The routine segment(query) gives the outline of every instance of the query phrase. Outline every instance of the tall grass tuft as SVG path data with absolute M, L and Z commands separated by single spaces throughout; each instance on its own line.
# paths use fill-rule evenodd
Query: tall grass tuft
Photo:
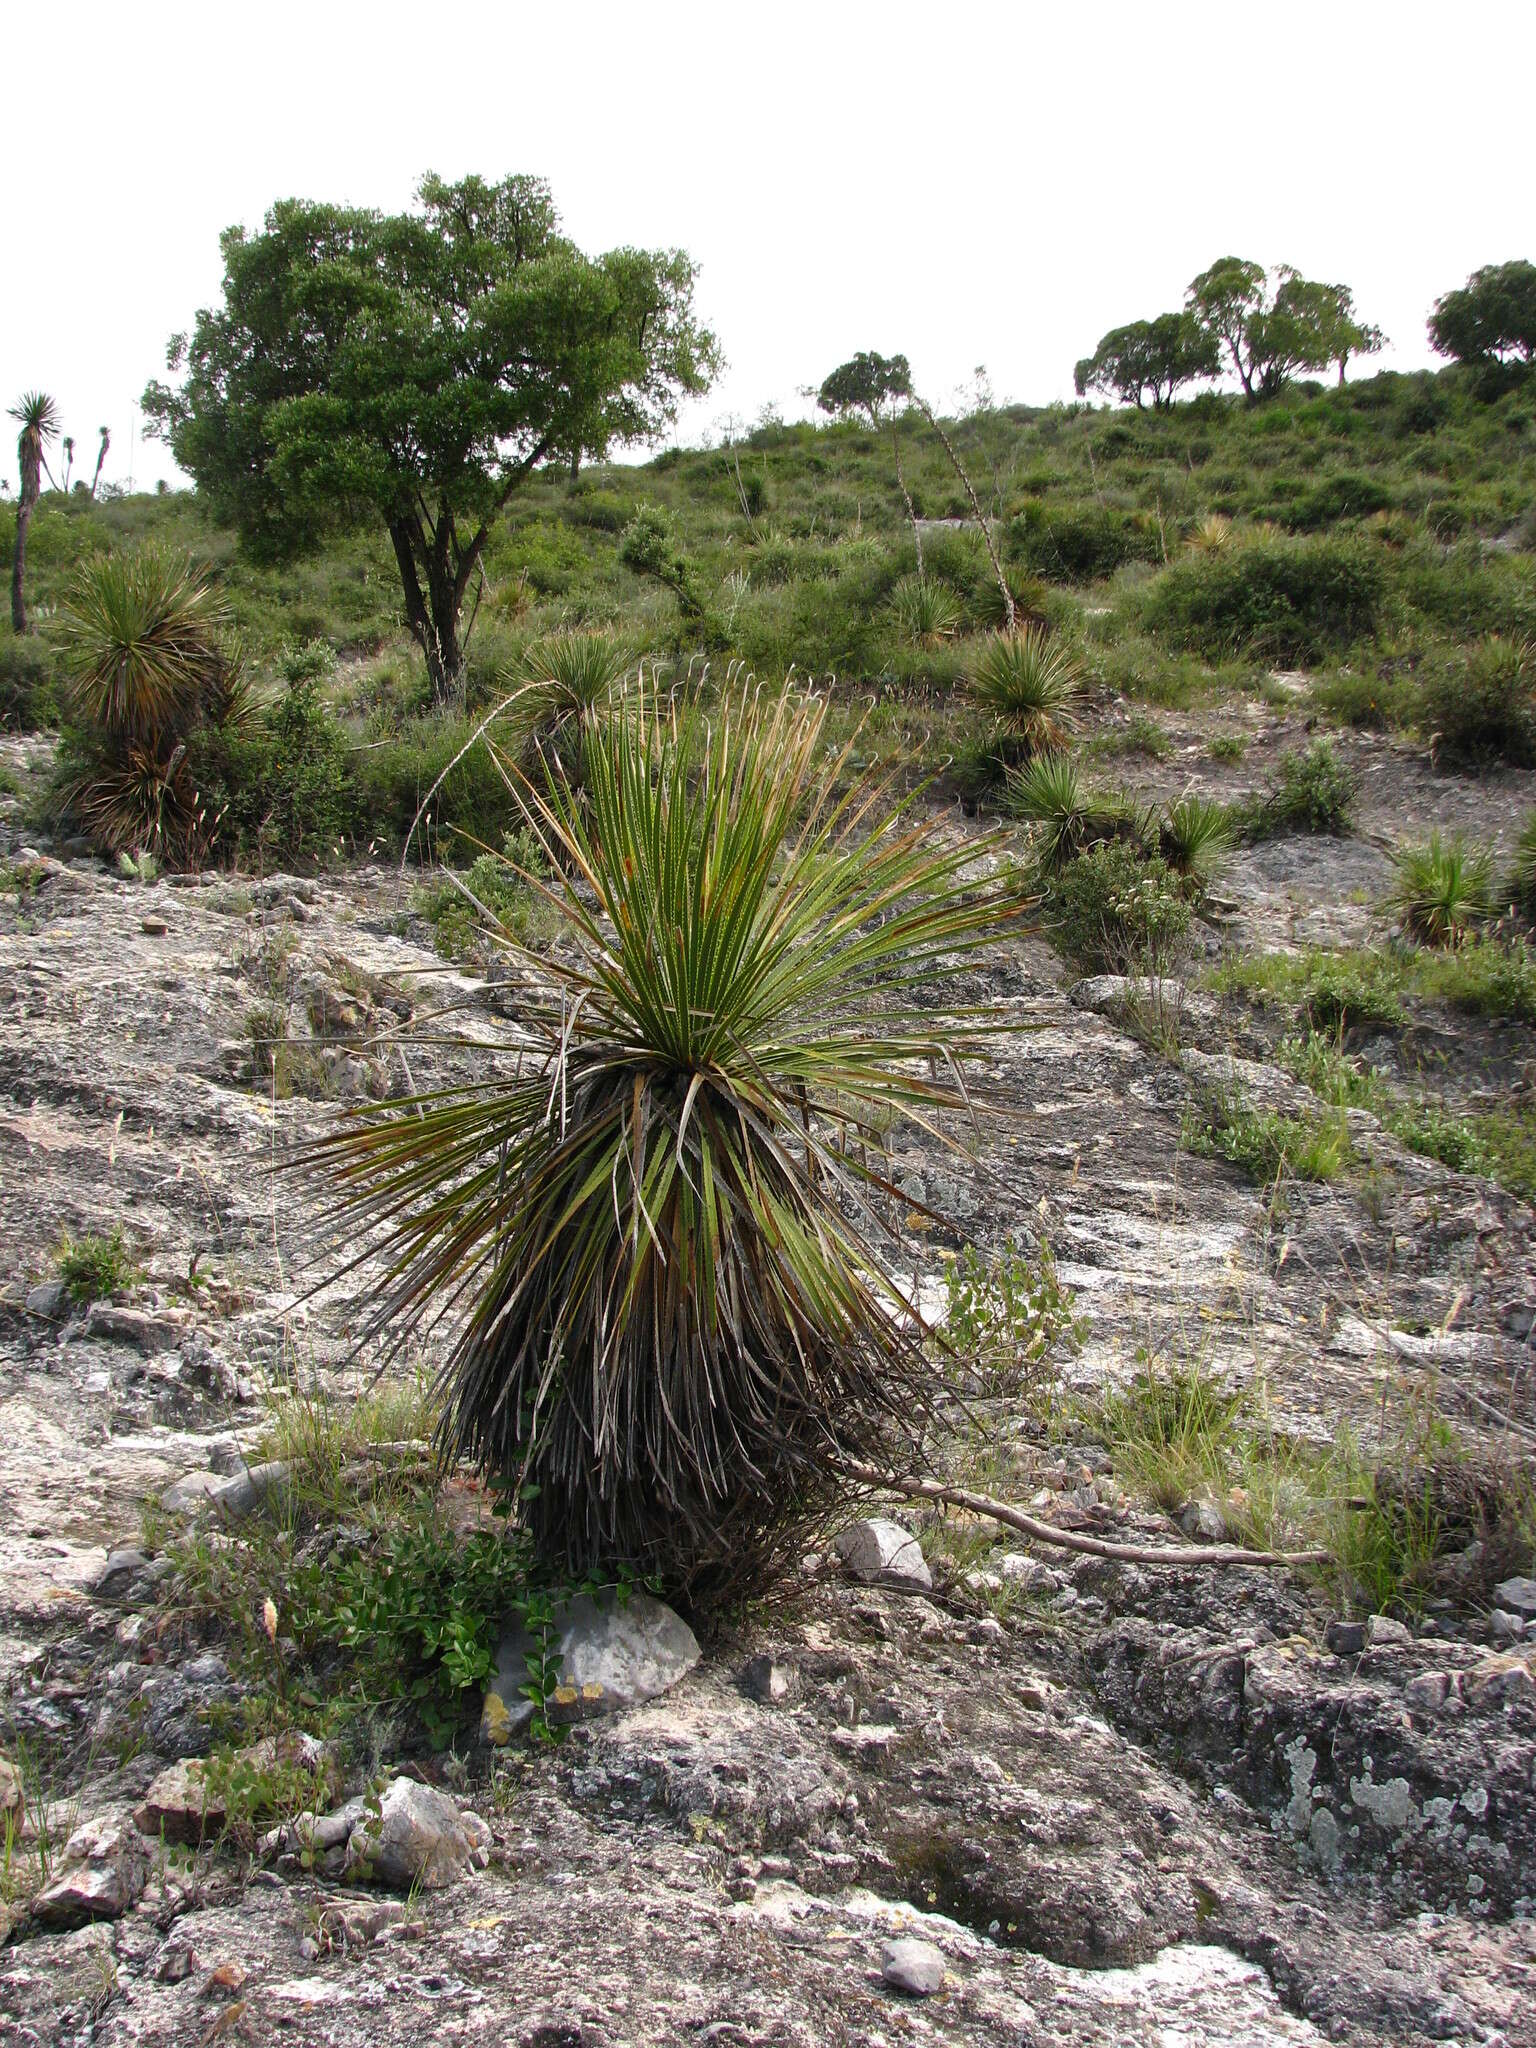
M 788 1534 L 827 1506 L 844 1463 L 911 1458 L 930 1396 L 919 1321 L 891 1269 L 881 1137 L 894 1118 L 924 1123 L 964 1102 L 959 1062 L 984 1041 L 983 1021 L 947 1016 L 924 999 L 957 956 L 989 942 L 1007 914 L 1003 896 L 965 879 L 977 848 L 952 849 L 853 771 L 851 749 L 823 750 L 824 701 L 743 685 L 705 711 L 695 699 L 671 707 L 640 687 L 614 717 L 584 723 L 579 786 L 557 766 L 522 792 L 549 869 L 541 888 L 561 934 L 530 966 L 536 991 L 518 1014 L 523 1052 L 496 1077 L 404 1105 L 365 1110 L 307 1155 L 335 1177 L 342 1221 L 385 1267 L 369 1328 L 401 1336 L 448 1315 L 459 1327 L 443 1376 L 442 1451 L 474 1461 L 509 1495 L 546 1559 L 572 1571 L 623 1564 L 696 1596 L 753 1578 Z

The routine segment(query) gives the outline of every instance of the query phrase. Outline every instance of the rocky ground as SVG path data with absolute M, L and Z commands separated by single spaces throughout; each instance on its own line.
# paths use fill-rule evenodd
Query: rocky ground
M 1295 1574 L 996 1553 L 992 1580 L 900 1571 L 864 1584 L 834 1553 L 810 1560 L 790 1600 L 721 1637 L 664 1692 L 578 1726 L 559 1747 L 381 1758 L 387 1814 L 343 1813 L 317 1857 L 289 1839 L 255 1859 L 169 1849 L 163 1801 L 148 1835 L 134 1827 L 168 1766 L 207 1751 L 209 1710 L 239 1693 L 219 1644 L 167 1658 L 157 1646 L 154 1539 L 143 1505 L 234 1484 L 211 1524 L 262 1508 L 245 1466 L 263 1437 L 270 1388 L 297 1379 L 343 1399 L 362 1382 L 334 1300 L 305 1286 L 328 1240 L 324 1191 L 270 1165 L 345 1102 L 423 1086 L 454 1062 L 494 1059 L 517 995 L 439 960 L 396 875 L 132 882 L 0 825 L 10 881 L 0 904 L 0 1671 L 7 1756 L 67 1759 L 53 1814 L 61 1897 L 51 1915 L 8 1886 L 0 1964 L 0 2042 L 293 2042 L 746 2043 L 1517 2043 L 1536 1987 L 1536 1688 L 1517 1595 L 1431 1606 L 1421 1627 L 1343 1628 L 1316 1583 Z M 1214 1072 L 1279 1107 L 1305 1098 L 1250 1023 L 1192 994 L 1178 1061 L 1150 1049 L 1036 939 L 1017 940 L 961 989 L 1008 1011 L 985 1172 L 913 1146 L 899 1153 L 917 1267 L 936 1284 L 961 1246 L 1048 1241 L 1083 1328 L 1058 1369 L 1080 1389 L 1124 1379 L 1145 1354 L 1197 1356 L 1303 1440 L 1380 1429 L 1387 1400 L 1420 1391 L 1465 1441 L 1522 1450 L 1536 1430 L 1529 1347 L 1536 1267 L 1529 1208 L 1496 1186 L 1405 1152 L 1368 1113 L 1350 1113 L 1356 1151 L 1380 1172 L 1368 1203 L 1353 1181 L 1295 1189 L 1282 1217 L 1232 1168 L 1181 1148 L 1184 1109 Z M 1435 818 L 1508 840 L 1531 797 L 1530 777 L 1474 783 L 1436 777 L 1384 741 L 1359 740 L 1367 834 L 1349 842 L 1277 840 L 1234 861 L 1215 947 L 1354 942 L 1382 931 L 1383 842 Z M 1179 1540 L 1164 1518 L 1130 1503 L 1069 1454 L 1032 1475 L 1070 1525 L 1124 1540 Z M 120 1226 L 142 1274 L 124 1298 L 77 1310 L 53 1280 L 58 1241 Z M 1219 786 L 1193 731 L 1170 718 L 1174 756 L 1133 771 L 1147 789 Z M 1300 728 L 1301 714 L 1266 713 L 1231 789 Z M 293 1036 L 277 1087 L 253 1045 L 278 1009 Z M 1502 1075 L 1528 1079 L 1529 1033 L 1479 1045 Z M 381 1888 L 377 1838 L 399 1811 L 399 1892 Z M 22 780 L 44 742 L 8 743 Z M 466 1049 L 434 1044 L 445 1008 Z

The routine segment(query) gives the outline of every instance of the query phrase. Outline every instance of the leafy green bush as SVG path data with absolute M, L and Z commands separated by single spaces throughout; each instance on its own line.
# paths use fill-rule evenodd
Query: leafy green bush
M 1287 753 L 1277 765 L 1264 798 L 1247 812 L 1242 822 L 1249 838 L 1263 838 L 1291 832 L 1344 836 L 1351 830 L 1358 780 L 1327 737 L 1317 737 L 1302 751 Z
M 313 664 L 301 661 L 283 696 L 243 730 L 210 732 L 195 746 L 194 766 L 222 851 L 287 866 L 328 859 L 355 823 L 357 811 L 346 739 L 322 696 Z
M 1358 520 L 1391 508 L 1394 502 L 1392 492 L 1376 479 L 1366 474 L 1336 472 L 1276 511 L 1283 524 L 1295 531 L 1312 532 L 1335 525 L 1345 520 Z
M 1048 581 L 1080 583 L 1105 579 L 1129 561 L 1159 561 L 1162 547 L 1155 525 L 1143 518 L 1102 507 L 1050 507 L 1031 501 L 1009 524 L 1007 541 L 1010 558 Z
M 1169 644 L 1215 657 L 1245 651 L 1282 663 L 1309 664 L 1375 631 L 1387 581 L 1374 544 L 1351 537 L 1322 536 L 1308 539 L 1258 541 L 1225 550 L 1184 555 L 1155 578 L 1144 602 L 1149 628 Z
M 1067 958 L 1089 972 L 1165 973 L 1178 963 L 1186 947 L 1192 921 L 1192 910 L 1175 874 L 1160 855 L 1147 853 L 1130 840 L 1116 839 L 1092 845 L 1052 880 L 1042 914 L 1052 939 Z
M 28 733 L 56 724 L 60 713 L 60 696 L 54 680 L 53 665 L 45 648 L 35 639 L 7 634 L 0 641 L 0 729 Z
M 65 1233 L 61 1241 L 56 1260 L 58 1273 L 72 1301 L 80 1306 L 115 1295 L 137 1279 L 138 1269 L 126 1247 L 120 1225 L 108 1236 L 88 1235 L 75 1242 Z
M 1257 1185 L 1267 1185 L 1287 1175 L 1311 1183 L 1335 1179 L 1350 1157 L 1348 1127 L 1341 1109 L 1320 1117 L 1294 1116 L 1278 1111 L 1256 1109 L 1230 1094 L 1215 1094 L 1206 1099 L 1199 1112 L 1186 1116 L 1183 1139 L 1191 1152 L 1221 1158 L 1241 1167 Z
M 1423 690 L 1424 716 L 1431 729 L 1432 746 L 1438 759 L 1474 765 L 1493 761 L 1526 768 L 1536 763 L 1536 640 L 1511 641 L 1492 635 L 1468 652 L 1462 660 L 1441 668 L 1426 680 Z

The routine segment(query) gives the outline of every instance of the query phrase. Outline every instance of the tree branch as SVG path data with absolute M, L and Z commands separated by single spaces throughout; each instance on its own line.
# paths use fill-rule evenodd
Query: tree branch
M 955 1506 L 986 1517 L 1046 1545 L 1124 1562 L 1177 1567 L 1207 1566 L 1288 1567 L 1325 1562 L 1330 1554 L 1322 1549 L 1291 1553 L 1251 1551 L 1234 1545 L 1209 1545 L 1196 1547 L 1128 1545 L 1064 1530 L 993 1498 L 928 1478 L 904 1477 L 856 1464 L 845 1464 L 841 1470 L 859 1483 L 904 1495 L 909 1498 Z

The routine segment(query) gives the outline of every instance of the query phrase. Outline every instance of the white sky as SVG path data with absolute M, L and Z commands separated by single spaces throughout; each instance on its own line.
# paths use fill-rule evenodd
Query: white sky
M 163 371 L 166 339 L 219 293 L 218 231 L 290 195 L 403 210 L 422 172 L 545 175 L 571 235 L 584 247 L 682 245 L 701 266 L 698 307 L 722 338 L 729 368 L 711 396 L 686 411 L 678 438 L 697 441 L 725 416 L 804 411 L 796 393 L 860 347 L 908 353 L 919 389 L 942 403 L 984 363 L 999 399 L 1069 398 L 1072 366 L 1109 326 L 1175 307 L 1194 272 L 1230 252 L 1346 283 L 1395 344 L 1384 364 L 1428 363 L 1423 321 L 1433 298 L 1485 262 L 1534 257 L 1528 157 L 1536 11 L 1530 0 L 1333 0 L 1254 9 L 1195 4 L 949 4 L 823 0 L 754 8 L 664 0 L 567 4 L 200 0 L 57 1 L 17 12 L 4 31 L 6 203 L 0 210 L 0 406 L 38 385 L 55 395 L 88 475 L 101 421 L 113 430 L 108 479 L 176 477 L 165 451 L 132 439 L 143 383 Z M 0 475 L 16 482 L 13 428 L 0 441 Z

